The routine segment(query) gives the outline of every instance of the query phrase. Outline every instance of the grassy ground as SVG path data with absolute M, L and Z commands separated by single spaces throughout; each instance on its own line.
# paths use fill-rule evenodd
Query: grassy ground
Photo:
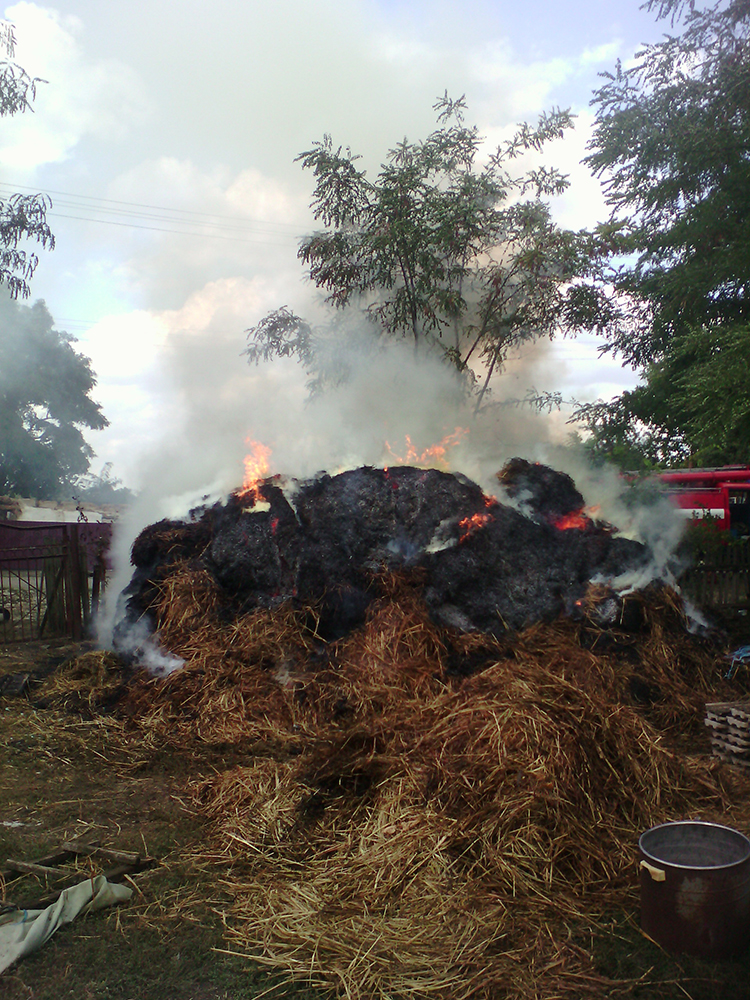
M 228 901 L 214 877 L 190 863 L 191 848 L 205 834 L 201 822 L 182 802 L 187 778 L 211 769 L 211 757 L 185 759 L 171 754 L 150 759 L 135 746 L 129 751 L 110 738 L 113 724 L 105 718 L 87 720 L 50 709 L 36 710 L 28 698 L 0 698 L 0 869 L 6 858 L 32 860 L 53 852 L 65 840 L 76 838 L 155 857 L 160 864 L 133 877 L 136 893 L 130 903 L 91 915 L 63 928 L 38 952 L 0 975 L 0 995 L 6 1000 L 56 1000 L 69 996 L 85 1000 L 230 1000 L 263 996 L 311 1000 L 324 994 L 298 986 L 285 985 L 280 978 L 240 957 L 224 954 L 221 913 Z M 51 642 L 0 649 L 0 673 L 44 668 L 77 650 L 68 644 Z M 44 885 L 28 876 L 5 887 L 6 898 L 22 903 L 43 894 Z
M 621 996 L 624 989 L 632 1000 L 750 1000 L 750 952 L 733 961 L 711 962 L 685 955 L 672 956 L 642 934 L 638 925 L 638 901 L 635 897 L 631 912 L 614 914 L 594 933 L 588 930 L 583 934 L 581 944 L 587 938 L 598 971 L 613 981 L 612 996 Z
M 68 996 L 83 1000 L 235 1000 L 267 997 L 271 1000 L 322 1000 L 326 993 L 293 984 L 242 957 L 225 953 L 222 914 L 231 901 L 221 886 L 219 864 L 213 871 L 195 863 L 191 848 L 205 841 L 205 826 L 188 805 L 187 784 L 224 761 L 217 749 L 189 755 L 150 753 L 138 745 L 123 743 L 119 723 L 104 716 L 86 718 L 56 710 L 35 708 L 33 689 L 29 697 L 0 697 L 0 869 L 7 858 L 31 860 L 52 852 L 67 839 L 97 840 L 111 848 L 150 854 L 159 864 L 134 876 L 134 899 L 119 908 L 94 914 L 60 930 L 41 950 L 0 975 L 0 996 L 5 1000 L 55 1000 Z M 596 969 L 613 980 L 611 996 L 630 996 L 643 1000 L 750 1000 L 750 953 L 740 961 L 717 963 L 668 956 L 639 931 L 637 890 L 634 886 L 630 911 L 616 914 L 599 929 L 581 928 L 576 943 L 592 953 Z M 79 650 L 70 643 L 50 642 L 0 648 L 0 674 L 48 669 Z M 21 903 L 39 895 L 44 886 L 30 877 L 5 886 L 5 897 Z

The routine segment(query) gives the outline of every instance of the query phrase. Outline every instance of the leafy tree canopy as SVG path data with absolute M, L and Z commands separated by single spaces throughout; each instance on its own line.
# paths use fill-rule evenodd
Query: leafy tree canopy
M 30 293 L 29 282 L 38 264 L 38 256 L 24 248 L 25 241 L 33 241 L 47 249 L 54 248 L 54 238 L 46 220 L 46 213 L 51 203 L 47 196 L 15 194 L 6 199 L 0 199 L 0 284 L 6 284 L 12 298 L 28 297 Z M 0 118 L 32 110 L 32 102 L 36 95 L 36 84 L 44 81 L 29 77 L 25 70 L 13 62 L 15 39 L 12 25 L 7 22 L 0 22 L 0 52 L 4 52 L 6 58 L 0 58 Z
M 464 124 L 465 100 L 452 100 L 446 95 L 435 104 L 439 127 L 422 142 L 404 141 L 390 151 L 374 182 L 369 179 L 350 150 L 335 146 L 329 135 L 297 158 L 316 178 L 312 207 L 323 228 L 304 239 L 298 252 L 316 286 L 326 292 L 328 303 L 337 308 L 360 306 L 382 336 L 410 338 L 416 350 L 436 350 L 478 387 L 479 403 L 511 348 L 529 339 L 590 327 L 600 321 L 606 296 L 585 280 L 596 264 L 598 244 L 590 234 L 565 231 L 553 222 L 545 199 L 565 190 L 568 180 L 555 169 L 543 167 L 512 174 L 510 167 L 523 154 L 538 150 L 573 125 L 568 112 L 556 110 L 541 116 L 535 128 L 525 125 L 483 162 L 479 155 L 481 140 L 476 127 Z M 314 372 L 318 360 L 316 335 L 307 322 L 282 308 L 248 331 L 250 361 L 294 354 Z
M 74 350 L 72 336 L 54 329 L 52 317 L 42 300 L 30 307 L 2 298 L 0 302 L 0 485 L 0 493 L 54 499 L 70 494 L 71 484 L 88 470 L 93 451 L 83 438 L 82 428 L 101 429 L 108 425 L 99 405 L 89 397 L 96 381 L 88 359 Z
M 581 408 L 576 415 L 593 431 L 593 446 L 626 462 L 639 452 L 643 461 L 667 464 L 750 461 L 750 400 L 746 383 L 750 320 L 750 0 L 724 0 L 701 9 L 691 0 L 651 0 L 646 6 L 681 30 L 642 50 L 628 70 L 619 65 L 595 94 L 596 121 L 587 162 L 602 179 L 612 214 L 614 316 L 605 346 L 642 373 L 644 384 L 612 401 Z
M 689 461 L 698 467 L 747 462 L 750 455 L 750 380 L 747 375 L 750 356 L 750 324 L 733 327 L 719 326 L 696 330 L 674 339 L 661 359 L 646 368 L 644 383 L 609 403 L 600 402 L 581 407 L 576 416 L 585 421 L 593 434 L 590 446 L 594 452 L 608 456 L 624 468 L 633 469 L 681 465 Z
M 135 499 L 135 494 L 129 488 L 124 486 L 121 480 L 113 475 L 113 463 L 107 461 L 98 474 L 89 472 L 77 478 L 73 484 L 75 488 L 74 499 L 99 504 L 127 505 Z
M 637 327 L 622 327 L 610 344 L 627 362 L 639 367 L 659 356 L 673 337 L 698 326 L 750 320 L 750 3 L 746 0 L 731 0 L 699 10 L 691 3 L 684 16 L 683 31 L 641 51 L 631 69 L 618 68 L 595 94 L 596 121 L 587 162 L 602 180 L 615 222 L 619 223 L 620 253 L 632 254 L 616 276 L 615 288 L 648 304 L 648 310 L 640 313 Z M 679 14 L 679 3 L 651 3 L 662 16 Z

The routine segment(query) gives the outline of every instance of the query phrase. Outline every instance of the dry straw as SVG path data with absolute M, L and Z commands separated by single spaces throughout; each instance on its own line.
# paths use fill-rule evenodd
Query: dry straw
M 86 653 L 64 664 L 41 685 L 38 694 L 44 705 L 79 712 L 83 711 L 94 712 L 116 699 L 123 691 L 122 665 L 118 657 L 111 652 L 100 650 Z
M 129 694 L 128 709 L 142 737 L 183 746 L 202 741 L 248 751 L 237 764 L 193 784 L 194 805 L 210 821 L 212 834 L 196 864 L 216 866 L 234 903 L 227 914 L 229 946 L 300 979 L 326 983 L 349 998 L 545 998 L 613 995 L 630 987 L 602 980 L 573 933 L 591 926 L 608 907 L 632 907 L 638 833 L 666 819 L 698 815 L 726 820 L 738 781 L 707 759 L 676 752 L 674 737 L 695 730 L 706 693 L 721 687 L 714 657 L 687 635 L 678 600 L 665 590 L 628 598 L 640 623 L 637 633 L 595 625 L 595 593 L 581 621 L 538 625 L 507 639 L 453 633 L 433 625 L 415 587 L 390 576 L 362 629 L 327 648 L 316 634 L 314 612 L 284 606 L 233 617 L 208 574 L 182 565 L 162 583 L 155 611 L 163 644 L 186 660 L 186 667 L 164 679 L 141 679 Z M 650 697 L 640 705 L 633 696 L 633 674 Z M 463 677 L 466 664 L 483 669 Z

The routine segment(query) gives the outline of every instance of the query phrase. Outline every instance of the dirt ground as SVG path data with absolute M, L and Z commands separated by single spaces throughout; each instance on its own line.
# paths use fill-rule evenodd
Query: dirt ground
M 36 681 L 92 646 L 63 640 L 48 641 L 0 647 L 0 870 L 8 857 L 33 862 L 72 838 L 154 858 L 154 866 L 132 876 L 133 899 L 122 906 L 85 917 L 60 930 L 41 950 L 0 975 L 0 996 L 5 1000 L 56 1000 L 68 996 L 86 1000 L 238 1000 L 246 998 L 320 1000 L 329 994 L 301 985 L 294 985 L 243 956 L 228 954 L 223 934 L 224 915 L 231 899 L 222 887 L 220 858 L 212 869 L 192 853 L 207 835 L 203 821 L 189 806 L 188 786 L 221 762 L 216 749 L 182 753 L 154 753 L 122 739 L 121 722 L 107 714 L 88 717 L 38 706 Z M 750 1000 L 750 958 L 717 964 L 669 956 L 641 935 L 637 912 L 613 913 L 610 925 L 595 932 L 581 927 L 579 940 L 595 954 L 600 971 L 613 979 L 613 996 L 630 996 L 650 1000 L 687 997 L 691 1000 Z M 25 876 L 2 886 L 4 898 L 21 905 L 45 892 L 45 880 Z M 96 871 L 88 861 L 80 863 L 82 880 Z
M 55 1000 L 69 996 L 87 1000 L 228 1000 L 258 996 L 312 998 L 323 994 L 283 984 L 282 980 L 244 958 L 223 953 L 222 912 L 228 901 L 212 874 L 198 869 L 191 863 L 191 849 L 203 836 L 202 822 L 185 804 L 186 781 L 211 767 L 210 757 L 182 759 L 175 755 L 150 757 L 116 739 L 117 722 L 105 716 L 89 719 L 51 709 L 35 708 L 35 679 L 43 677 L 70 658 L 90 649 L 92 645 L 53 640 L 0 647 L 0 688 L 6 677 L 30 673 L 32 684 L 19 695 L 0 694 L 0 870 L 8 858 L 31 862 L 53 852 L 71 838 L 155 858 L 156 865 L 132 876 L 133 897 L 129 903 L 85 917 L 62 929 L 39 951 L 0 975 L 0 995 L 6 1000 Z M 46 893 L 45 881 L 29 875 L 4 885 L 3 898 L 21 905 Z M 97 870 L 89 861 L 80 864 L 82 880 Z

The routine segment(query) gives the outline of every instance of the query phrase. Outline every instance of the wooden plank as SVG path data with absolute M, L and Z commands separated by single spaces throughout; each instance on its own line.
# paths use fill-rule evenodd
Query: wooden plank
M 124 864 L 118 865 L 101 873 L 110 882 L 120 881 L 125 875 L 132 875 L 144 870 L 155 866 L 158 862 L 154 858 L 148 857 L 140 860 L 138 864 Z M 57 886 L 54 891 L 38 899 L 22 903 L 24 909 L 44 909 L 56 901 L 64 889 L 84 881 L 82 874 L 77 872 L 75 876 L 71 876 Z M 4 901 L 8 905 L 20 908 L 17 904 L 8 904 Z
M 74 857 L 74 853 L 67 850 L 59 850 L 54 853 L 39 859 L 32 863 L 42 866 L 56 866 L 60 865 Z M 0 879 L 7 882 L 19 877 L 23 873 L 20 873 L 14 869 L 6 869 L 0 872 Z
M 5 863 L 8 868 L 13 872 L 38 875 L 46 878 L 51 877 L 58 879 L 65 876 L 67 872 L 59 868 L 51 867 L 35 863 L 20 861 L 8 858 Z
M 84 844 L 74 841 L 69 841 L 62 844 L 62 849 L 71 851 L 78 855 L 101 857 L 128 864 L 138 864 L 141 860 L 141 855 L 138 853 L 129 852 L 105 848 L 98 845 Z
M 22 874 L 43 874 L 54 876 L 55 886 L 53 890 L 38 899 L 19 903 L 6 899 L 0 900 L 0 912 L 10 911 L 16 909 L 44 909 L 57 900 L 63 890 L 84 881 L 88 877 L 85 873 L 55 868 L 47 868 L 37 863 L 16 862 L 10 858 L 6 864 L 15 866 L 22 871 L 14 874 L 15 879 Z M 131 875 L 155 866 L 158 862 L 155 858 L 136 855 L 130 852 L 109 851 L 108 849 L 100 849 L 106 854 L 120 855 L 130 858 L 136 857 L 137 861 L 125 861 L 101 872 L 108 881 L 113 882 L 120 880 L 126 875 Z M 64 850 L 50 858 L 63 857 L 69 859 L 79 852 Z M 81 847 L 91 847 L 93 851 L 99 848 L 89 845 L 77 845 Z

